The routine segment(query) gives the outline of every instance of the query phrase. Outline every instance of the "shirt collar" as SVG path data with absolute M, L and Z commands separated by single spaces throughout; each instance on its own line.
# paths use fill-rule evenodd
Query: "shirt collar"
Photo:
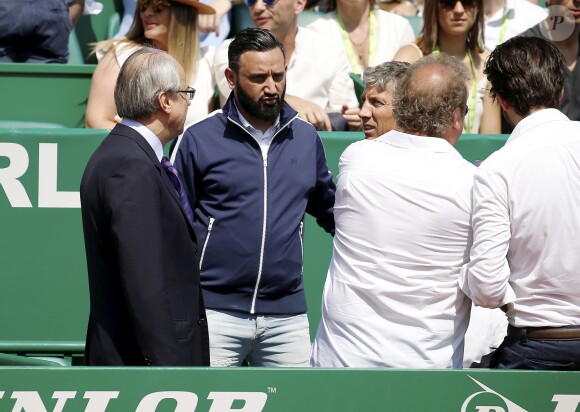
M 263 138 L 274 134 L 274 133 L 280 126 L 280 115 L 278 114 L 275 121 L 272 126 L 269 127 L 264 133 L 260 130 L 251 125 L 239 110 L 234 101 L 234 106 L 237 112 L 241 125 L 246 129 L 254 136 L 259 135 Z
M 154 151 L 160 162 L 164 154 L 163 151 L 163 146 L 161 142 L 157 136 L 148 128 L 142 124 L 134 120 L 124 118 L 121 123 L 133 129 L 139 133 L 147 141 Z
M 570 120 L 569 118 L 557 109 L 550 108 L 537 111 L 522 119 L 516 126 L 506 142 L 508 144 L 513 142 L 533 128 L 541 124 L 544 124 L 548 122 L 557 121 Z
M 397 147 L 429 152 L 437 152 L 454 154 L 459 157 L 463 157 L 459 153 L 449 142 L 442 138 L 425 136 L 420 136 L 409 134 L 394 130 L 391 131 L 378 137 L 376 141 Z

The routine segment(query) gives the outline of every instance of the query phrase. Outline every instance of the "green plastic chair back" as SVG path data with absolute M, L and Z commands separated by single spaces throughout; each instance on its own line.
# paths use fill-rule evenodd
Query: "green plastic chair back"
M 365 86 L 362 80 L 362 76 L 360 74 L 350 73 L 350 77 L 353 81 L 356 96 L 359 103 L 359 107 L 362 107 L 362 101 L 361 97 L 363 92 L 364 92 Z
M 422 28 L 423 22 L 423 20 L 421 16 L 405 16 L 410 23 L 413 29 L 416 38 L 418 36 Z

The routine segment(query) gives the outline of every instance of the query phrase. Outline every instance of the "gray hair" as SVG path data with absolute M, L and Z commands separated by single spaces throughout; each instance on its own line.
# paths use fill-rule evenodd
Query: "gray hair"
M 410 65 L 408 62 L 394 61 L 387 62 L 371 67 L 366 67 L 363 73 L 363 82 L 366 87 L 376 87 L 380 93 L 381 92 L 385 91 L 388 85 L 392 83 L 393 90 L 396 88 L 398 81 L 408 69 Z
M 465 106 L 468 95 L 467 85 L 471 76 L 463 63 L 454 57 L 441 53 L 436 55 L 432 54 L 422 58 L 410 67 L 400 80 L 393 97 L 393 113 L 396 123 L 402 130 L 435 137 L 441 136 L 451 125 L 453 113 L 456 108 Z M 435 76 L 431 78 L 426 78 L 426 70 L 430 70 Z
M 161 92 L 177 92 L 180 88 L 180 79 L 175 60 L 167 52 L 149 47 L 142 47 L 128 58 L 122 66 L 115 86 L 114 97 L 118 115 L 123 118 L 138 119 L 146 118 L 159 110 L 157 98 Z

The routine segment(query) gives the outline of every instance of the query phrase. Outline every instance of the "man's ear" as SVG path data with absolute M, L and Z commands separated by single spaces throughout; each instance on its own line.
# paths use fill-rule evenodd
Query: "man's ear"
M 496 94 L 496 98 L 498 102 L 499 102 L 501 107 L 504 112 L 507 112 L 509 108 L 509 106 L 508 104 L 500 95 Z
M 459 107 L 454 110 L 452 117 L 452 129 L 460 134 L 462 133 L 464 124 L 465 118 L 463 115 L 463 108 Z
M 157 103 L 159 107 L 160 111 L 161 111 L 168 114 L 170 113 L 172 109 L 173 103 L 171 99 L 171 92 L 165 91 L 158 93 L 157 99 Z
M 233 90 L 235 89 L 236 85 L 236 73 L 230 68 L 228 66 L 225 70 L 225 76 L 228 83 L 230 89 Z
M 295 6 L 294 9 L 295 14 L 298 15 L 304 10 L 307 4 L 307 0 L 296 0 Z

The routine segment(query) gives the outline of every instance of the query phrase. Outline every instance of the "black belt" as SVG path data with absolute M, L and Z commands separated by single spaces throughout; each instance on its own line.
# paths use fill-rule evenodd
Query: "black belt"
M 559 327 L 534 327 L 518 328 L 508 324 L 508 330 L 507 332 L 508 336 L 522 339 L 543 340 L 580 340 L 580 325 L 576 325 Z

